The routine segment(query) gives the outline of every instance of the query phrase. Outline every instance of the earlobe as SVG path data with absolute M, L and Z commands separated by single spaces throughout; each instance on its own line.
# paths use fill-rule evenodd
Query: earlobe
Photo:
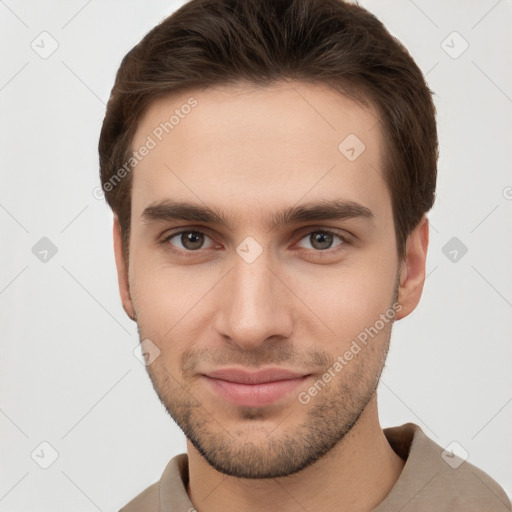
M 130 294 L 128 274 L 128 267 L 123 249 L 121 229 L 117 215 L 114 215 L 113 230 L 113 238 L 115 258 L 118 280 L 119 290 L 123 308 L 130 319 L 135 320 L 136 318 Z
M 400 274 L 400 283 L 398 297 L 398 301 L 402 307 L 396 316 L 396 320 L 406 317 L 415 309 L 419 302 L 422 293 L 425 277 L 426 261 L 429 238 L 429 226 L 427 217 L 424 215 L 416 227 L 410 234 L 407 240 L 406 249 L 406 255 L 401 265 Z

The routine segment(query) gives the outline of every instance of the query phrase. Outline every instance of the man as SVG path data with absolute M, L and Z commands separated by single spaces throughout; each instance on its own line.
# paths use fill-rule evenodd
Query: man
M 410 314 L 419 302 L 423 286 L 428 242 L 428 213 L 434 200 L 438 151 L 434 104 L 422 74 L 408 53 L 371 14 L 360 7 L 333 0 L 192 0 L 151 31 L 122 61 L 108 105 L 99 144 L 102 186 L 114 214 L 114 245 L 123 309 L 137 324 L 149 374 L 158 397 L 187 437 L 187 453 L 171 459 L 160 480 L 125 505 L 122 511 L 230 511 L 239 510 L 406 511 L 511 510 L 506 494 L 489 476 L 468 462 L 447 464 L 441 448 L 412 423 L 382 430 L 379 423 L 376 390 L 387 355 L 393 322 Z

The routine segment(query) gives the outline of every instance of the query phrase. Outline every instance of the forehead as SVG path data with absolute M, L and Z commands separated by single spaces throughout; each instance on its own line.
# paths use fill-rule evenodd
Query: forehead
M 325 85 L 282 82 L 267 87 L 251 86 L 227 86 L 182 92 L 153 102 L 139 122 L 132 144 L 132 150 L 138 151 L 145 146 L 149 148 L 133 169 L 132 216 L 139 215 L 148 204 L 170 199 L 207 203 L 209 207 L 240 207 L 240 214 L 254 217 L 256 213 L 273 210 L 274 206 L 321 199 L 348 199 L 378 210 L 390 207 L 389 194 L 383 176 L 382 157 L 385 150 L 377 114 L 371 107 L 361 105 Z

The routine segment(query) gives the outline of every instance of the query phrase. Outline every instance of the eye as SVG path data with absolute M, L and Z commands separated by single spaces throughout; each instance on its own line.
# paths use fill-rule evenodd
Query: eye
M 169 250 L 178 254 L 185 254 L 190 256 L 203 250 L 217 247 L 220 248 L 211 238 L 201 231 L 197 230 L 186 230 L 167 236 L 161 243 L 167 246 Z M 312 250 L 318 253 L 336 249 L 345 244 L 347 240 L 341 235 L 327 229 L 319 229 L 314 231 L 310 231 L 307 235 L 303 237 L 297 245 L 302 248 Z
M 332 231 L 328 230 L 318 230 L 311 232 L 306 236 L 301 239 L 309 243 L 311 247 L 305 247 L 306 248 L 311 248 L 318 251 L 323 251 L 337 247 L 344 244 L 346 240 L 342 236 L 337 234 Z M 334 242 L 336 238 L 341 242 L 333 246 L 333 242 Z M 303 247 L 305 246 L 299 244 L 299 247 Z
M 199 231 L 191 231 L 184 231 L 171 235 L 164 240 L 164 243 L 169 243 L 172 247 L 184 252 L 188 252 L 197 251 L 197 250 L 206 248 L 208 247 L 202 247 L 206 239 L 210 240 L 213 244 L 213 240 L 203 233 Z M 171 241 L 176 238 L 176 243 Z

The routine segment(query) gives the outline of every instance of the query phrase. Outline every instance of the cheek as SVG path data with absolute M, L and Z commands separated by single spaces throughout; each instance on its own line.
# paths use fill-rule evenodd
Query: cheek
M 374 325 L 381 315 L 386 313 L 392 305 L 394 292 L 395 278 L 395 270 L 393 265 L 387 264 L 377 264 L 370 258 L 367 264 L 360 263 L 339 268 L 329 272 L 318 272 L 313 276 L 309 274 L 297 276 L 293 281 L 297 296 L 303 299 L 304 303 L 299 310 L 303 312 L 303 325 L 311 339 L 323 338 L 325 343 L 331 342 L 339 348 L 339 344 L 350 344 L 351 340 L 366 328 Z
M 179 299 L 181 291 L 177 275 L 174 279 L 166 273 L 161 264 L 155 261 L 151 251 L 145 251 L 140 244 L 134 243 L 130 263 L 129 275 L 130 291 L 139 326 L 144 328 L 145 335 L 150 338 L 160 339 L 175 323 L 175 316 L 179 313 L 180 305 Z
M 223 275 L 207 267 L 200 269 L 194 266 L 180 267 L 163 264 L 161 260 L 154 257 L 150 251 L 146 254 L 141 249 L 132 260 L 133 265 L 130 270 L 130 290 L 141 334 L 158 344 L 161 349 L 167 351 L 172 345 L 172 352 L 176 353 L 189 346 L 189 339 L 199 339 L 198 334 L 205 324 L 204 311 L 212 299 L 215 285 Z

